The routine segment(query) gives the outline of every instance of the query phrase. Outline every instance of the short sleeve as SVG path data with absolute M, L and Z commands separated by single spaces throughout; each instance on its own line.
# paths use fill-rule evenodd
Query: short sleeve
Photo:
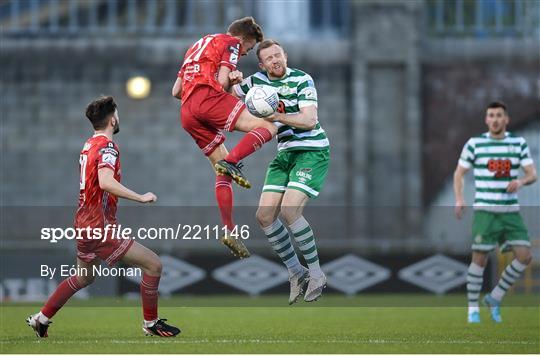
M 236 95 L 241 98 L 245 96 L 249 90 L 253 87 L 252 76 L 248 76 L 250 77 L 245 78 L 242 82 L 233 86 L 233 90 L 234 90 Z
M 530 165 L 534 163 L 531 156 L 530 151 L 525 139 L 523 138 L 522 137 L 520 144 L 520 163 L 521 167 L 524 167 Z
M 466 169 L 470 169 L 473 165 L 475 158 L 474 142 L 472 138 L 467 141 L 467 142 L 463 148 L 459 159 L 459 165 Z
M 236 39 L 232 39 L 234 40 L 227 41 L 224 46 L 219 65 L 222 66 L 228 66 L 231 70 L 235 70 L 237 65 L 238 60 L 240 51 L 240 42 Z
M 311 76 L 305 75 L 304 79 L 300 82 L 297 88 L 298 100 L 298 104 L 299 108 L 308 106 L 313 105 L 317 106 L 318 101 L 317 98 L 317 91 L 315 87 L 314 82 Z
M 109 141 L 104 146 L 99 149 L 98 169 L 103 168 L 109 168 L 115 170 L 116 163 L 119 155 L 119 153 L 113 142 Z

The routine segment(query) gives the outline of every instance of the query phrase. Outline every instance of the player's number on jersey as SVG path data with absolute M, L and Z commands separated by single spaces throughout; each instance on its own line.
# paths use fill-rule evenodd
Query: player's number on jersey
M 490 172 L 495 172 L 495 177 L 497 178 L 510 177 L 511 169 L 512 167 L 511 160 L 507 159 L 489 159 L 487 167 Z
M 190 63 L 193 61 L 197 62 L 200 58 L 204 50 L 208 45 L 214 38 L 214 36 L 207 36 L 203 38 L 202 38 L 194 44 L 193 48 L 193 52 L 185 59 L 184 64 L 186 63 Z
M 85 185 L 86 177 L 85 177 L 87 161 L 88 161 L 88 156 L 83 154 L 79 156 L 81 157 L 80 158 L 79 162 L 80 166 L 80 190 L 84 190 L 85 189 Z

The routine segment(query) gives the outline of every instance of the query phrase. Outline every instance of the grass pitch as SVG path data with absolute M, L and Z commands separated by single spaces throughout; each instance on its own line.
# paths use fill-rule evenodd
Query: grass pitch
M 38 339 L 24 321 L 28 315 L 38 310 L 38 304 L 2 304 L 0 316 L 0 348 L 2 353 L 258 353 L 540 353 L 540 311 L 538 296 L 509 296 L 502 310 L 504 323 L 497 325 L 492 323 L 486 309 L 482 308 L 482 324 L 469 326 L 466 322 L 466 307 L 456 307 L 465 303 L 464 296 L 388 296 L 364 295 L 354 298 L 328 295 L 316 303 L 301 303 L 291 307 L 286 306 L 287 296 L 275 296 L 252 298 L 239 296 L 231 297 L 186 297 L 163 300 L 160 304 L 160 315 L 183 330 L 177 338 L 165 339 L 144 336 L 141 329 L 141 311 L 137 301 L 98 299 L 87 301 L 72 301 L 56 315 L 47 339 Z

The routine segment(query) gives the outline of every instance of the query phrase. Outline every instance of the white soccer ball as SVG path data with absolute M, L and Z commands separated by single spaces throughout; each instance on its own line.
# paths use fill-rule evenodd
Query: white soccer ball
M 255 86 L 250 89 L 246 95 L 245 99 L 245 103 L 250 113 L 256 116 L 261 118 L 266 117 L 272 114 L 277 110 L 279 103 L 279 99 L 277 91 L 273 87 L 269 86 Z

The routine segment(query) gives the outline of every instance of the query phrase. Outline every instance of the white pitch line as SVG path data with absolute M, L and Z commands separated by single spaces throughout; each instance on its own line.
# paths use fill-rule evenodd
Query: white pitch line
M 139 340 L 84 340 L 79 341 L 71 340 L 35 340 L 34 343 L 63 344 L 105 344 L 109 342 L 113 344 L 187 344 L 241 344 L 291 344 L 306 343 L 333 344 L 353 344 L 357 345 L 370 344 L 442 344 L 487 345 L 491 345 L 495 344 L 500 345 L 538 345 L 538 342 L 506 340 L 491 341 L 473 340 L 428 340 L 416 341 L 393 339 L 329 339 L 325 340 L 317 339 L 214 339 L 192 339 L 184 340 L 183 339 L 169 339 Z M 17 343 L 21 341 L 0 340 L 0 344 L 6 344 Z

